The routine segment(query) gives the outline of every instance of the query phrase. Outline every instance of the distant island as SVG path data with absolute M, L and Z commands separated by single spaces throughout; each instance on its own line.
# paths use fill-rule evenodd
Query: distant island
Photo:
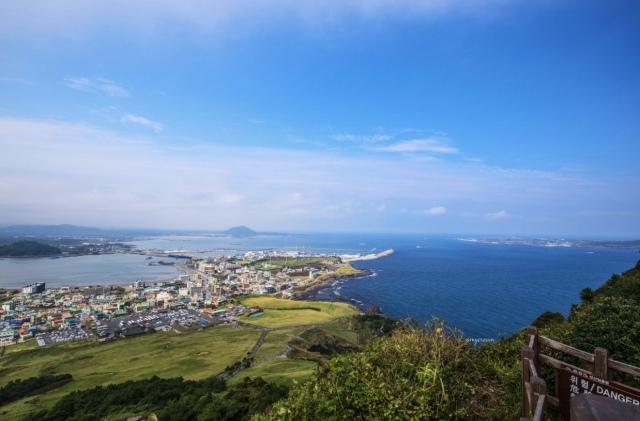
M 51 246 L 35 241 L 18 241 L 8 245 L 4 245 L 0 246 L 0 257 L 35 257 L 58 256 L 62 254 L 62 250 L 60 248 Z
M 573 247 L 592 248 L 613 248 L 640 249 L 640 240 L 588 240 L 555 238 L 493 238 L 489 237 L 485 238 L 468 237 L 458 238 L 462 242 L 496 245 L 537 246 L 551 248 L 569 248 Z
M 223 232 L 224 234 L 229 235 L 235 237 L 251 237 L 257 235 L 258 233 L 248 227 L 244 226 L 235 226 L 230 228 Z

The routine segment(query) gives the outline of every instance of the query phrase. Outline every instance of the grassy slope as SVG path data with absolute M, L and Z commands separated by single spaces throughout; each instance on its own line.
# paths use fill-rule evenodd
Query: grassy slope
M 0 359 L 0 385 L 4 385 L 11 380 L 36 376 L 46 373 L 71 373 L 75 380 L 59 389 L 53 390 L 41 396 L 28 398 L 0 408 L 0 419 L 15 419 L 41 407 L 49 407 L 64 395 L 74 390 L 91 388 L 98 385 L 145 378 L 155 375 L 162 377 L 171 377 L 182 376 L 188 379 L 201 379 L 223 371 L 225 367 L 241 359 L 255 343 L 259 335 L 259 329 L 243 328 L 214 327 L 204 331 L 180 334 L 170 333 L 159 333 L 102 344 L 87 342 L 61 345 L 52 347 L 8 353 Z
M 316 277 L 313 281 L 299 285 L 294 288 L 295 291 L 304 291 L 308 289 L 319 285 L 331 280 L 346 277 L 351 277 L 356 276 L 363 275 L 367 272 L 353 267 L 350 263 L 346 263 L 342 263 L 334 270 L 323 274 Z
M 268 327 L 272 329 L 256 356 L 254 366 L 241 372 L 230 380 L 233 384 L 246 376 L 261 376 L 268 380 L 289 383 L 307 378 L 317 366 L 313 361 L 286 359 L 287 343 L 310 325 L 321 325 L 329 330 L 339 332 L 348 339 L 356 336 L 340 323 L 340 319 L 357 314 L 359 310 L 347 304 L 335 303 L 285 300 L 272 297 L 262 296 L 243 299 L 243 304 L 250 306 L 257 305 L 266 310 L 262 317 L 242 319 L 245 323 L 256 325 L 242 328 L 217 327 L 198 332 L 180 334 L 170 333 L 159 333 L 102 344 L 90 342 L 73 343 L 37 349 L 31 344 L 8 347 L 4 356 L 0 358 L 0 387 L 13 379 L 32 377 L 48 373 L 68 373 L 73 375 L 74 380 L 60 389 L 53 390 L 43 395 L 26 398 L 0 408 L 0 419 L 18 419 L 39 408 L 50 407 L 60 398 L 71 391 L 90 388 L 98 385 L 145 378 L 155 375 L 162 377 L 182 376 L 187 379 L 201 379 L 220 372 L 227 366 L 243 358 L 255 343 L 260 333 L 260 327 Z
M 244 305 L 251 306 L 261 306 L 264 310 L 264 315 L 257 317 L 243 317 L 244 322 L 271 328 L 276 328 L 327 323 L 337 318 L 352 316 L 360 312 L 354 307 L 345 303 L 318 302 L 308 301 L 296 301 L 279 299 L 274 297 L 260 296 L 245 299 L 242 301 Z
M 346 263 L 342 263 L 335 271 L 336 275 L 341 276 L 351 276 L 356 275 L 362 273 L 362 270 L 355 268 L 349 263 L 348 262 Z
M 260 349 L 255 358 L 255 364 L 251 368 L 244 370 L 233 378 L 231 382 L 237 382 L 246 376 L 255 377 L 260 376 L 270 381 L 290 383 L 304 380 L 314 372 L 317 363 L 305 360 L 289 359 L 285 357 L 288 342 L 303 331 L 310 325 L 321 325 L 332 333 L 336 333 L 355 343 L 356 335 L 343 326 L 341 319 L 360 313 L 355 307 L 344 303 L 337 303 L 287 300 L 264 296 L 246 298 L 242 301 L 245 306 L 261 306 L 264 310 L 264 315 L 259 317 L 249 317 L 243 318 L 244 322 L 266 327 L 273 329 L 267 336 L 265 342 Z
M 252 367 L 243 371 L 235 377 L 231 379 L 230 384 L 239 383 L 244 377 L 261 377 L 266 381 L 291 385 L 295 382 L 301 382 L 307 379 L 313 372 L 317 366 L 317 362 L 303 360 L 291 359 L 275 359 Z
M 259 261 L 253 265 L 260 269 L 280 269 L 285 267 L 294 268 L 298 268 L 311 265 L 315 265 L 328 263 L 332 264 L 340 260 L 334 257 L 302 257 L 300 258 L 276 258 Z

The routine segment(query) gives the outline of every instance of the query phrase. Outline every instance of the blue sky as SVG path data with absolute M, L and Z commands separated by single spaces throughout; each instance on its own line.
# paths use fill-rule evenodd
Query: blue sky
M 0 147 L 0 223 L 71 223 L 112 227 L 220 228 L 245 223 L 256 228 L 304 231 L 356 231 L 629 237 L 640 235 L 640 171 L 636 162 L 640 153 L 640 5 L 635 1 L 366 0 L 183 1 L 27 1 L 0 4 Z

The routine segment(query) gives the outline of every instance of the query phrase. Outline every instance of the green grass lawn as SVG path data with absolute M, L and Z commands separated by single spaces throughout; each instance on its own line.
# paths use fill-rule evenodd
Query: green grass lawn
M 100 344 L 93 342 L 79 342 L 40 348 L 31 343 L 8 347 L 0 360 L 0 387 L 12 380 L 50 374 L 70 373 L 74 378 L 72 382 L 41 395 L 31 397 L 0 407 L 0 419 L 5 420 L 21 419 L 38 409 L 51 407 L 62 397 L 70 392 L 106 384 L 147 378 L 155 375 L 166 378 L 181 376 L 187 379 L 201 379 L 220 373 L 228 366 L 242 359 L 257 341 L 262 326 L 272 328 L 255 358 L 255 365 L 237 374 L 229 381 L 236 382 L 247 376 L 253 377 L 262 376 L 267 380 L 289 383 L 307 378 L 316 367 L 316 362 L 285 358 L 287 343 L 305 329 L 305 325 L 319 325 L 326 326 L 333 331 L 342 330 L 340 319 L 360 313 L 355 307 L 342 303 L 285 300 L 266 296 L 244 298 L 243 305 L 263 307 L 264 315 L 253 318 L 243 318 L 244 322 L 256 326 L 235 328 L 220 326 L 197 332 L 182 333 L 157 333 Z M 348 336 L 348 330 L 341 333 Z
M 231 379 L 231 383 L 238 382 L 245 377 L 263 377 L 265 380 L 290 384 L 294 381 L 302 381 L 312 374 L 318 364 L 313 361 L 285 358 L 289 341 L 302 332 L 310 325 L 321 325 L 342 336 L 355 341 L 355 333 L 348 330 L 344 322 L 344 318 L 358 314 L 359 310 L 349 304 L 325 302 L 289 300 L 266 296 L 243 298 L 242 303 L 247 306 L 259 306 L 264 309 L 264 315 L 257 317 L 245 317 L 242 321 L 274 329 L 266 335 L 265 342 L 256 355 L 254 365 L 242 371 Z
M 334 264 L 340 261 L 337 257 L 309 257 L 287 258 L 275 258 L 258 261 L 253 264 L 260 269 L 272 269 L 288 267 L 291 268 L 298 268 L 311 265 L 326 264 Z
M 351 316 L 359 313 L 359 310 L 349 304 L 343 303 L 287 300 L 268 296 L 259 296 L 243 299 L 242 303 L 247 306 L 258 306 L 264 309 L 264 315 L 257 317 L 243 317 L 242 320 L 247 323 L 272 328 L 276 328 L 327 323 L 338 318 Z
M 0 351 L 0 357 L 8 354 L 25 350 L 38 348 L 38 344 L 37 344 L 36 340 L 28 340 L 30 341 L 20 343 L 13 345 L 4 347 L 4 351 Z
M 247 328 L 234 328 L 219 326 L 202 331 L 179 334 L 175 333 L 158 333 L 101 344 L 90 342 L 74 343 L 7 353 L 0 360 L 0 386 L 12 380 L 54 373 L 68 373 L 73 375 L 74 380 L 61 388 L 53 390 L 43 395 L 27 398 L 0 408 L 0 419 L 16 419 L 42 407 L 49 407 L 66 394 L 74 390 L 90 388 L 99 385 L 147 378 L 155 375 L 167 378 L 181 376 L 187 379 L 202 379 L 222 372 L 226 367 L 243 358 L 255 343 L 260 333 L 259 329 Z
M 341 276 L 347 276 L 356 275 L 362 273 L 363 271 L 359 269 L 355 268 L 349 263 L 348 262 L 346 263 L 342 263 L 335 271 L 336 275 Z
M 329 333 L 345 340 L 353 344 L 358 344 L 358 335 L 349 325 L 348 320 L 344 319 L 336 319 L 324 325 L 323 324 L 322 329 Z
M 317 366 L 317 362 L 303 360 L 280 358 L 258 364 L 242 371 L 230 380 L 230 384 L 238 383 L 245 377 L 262 377 L 264 380 L 276 383 L 282 383 L 291 385 L 294 381 L 301 382 L 307 379 L 313 372 Z
M 306 327 L 298 327 L 294 328 L 281 328 L 273 330 L 267 334 L 265 341 L 255 356 L 254 362 L 258 364 L 284 356 L 288 350 L 287 343 L 292 339 L 303 331 Z

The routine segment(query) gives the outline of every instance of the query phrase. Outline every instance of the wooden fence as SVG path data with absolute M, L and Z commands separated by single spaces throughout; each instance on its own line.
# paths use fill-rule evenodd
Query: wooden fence
M 557 406 L 570 404 L 566 402 L 562 402 L 560 396 L 560 373 L 564 370 L 573 370 L 580 373 L 585 373 L 597 381 L 602 381 L 612 388 L 621 388 L 627 393 L 640 395 L 640 390 L 618 382 L 610 380 L 610 370 L 614 370 L 634 376 L 640 377 L 640 368 L 608 358 L 608 350 L 601 348 L 596 348 L 593 354 L 575 348 L 544 336 L 539 335 L 535 327 L 528 327 L 527 332 L 527 345 L 521 349 L 522 381 L 523 392 L 522 403 L 522 416 L 521 421 L 528 420 L 538 421 L 542 420 L 547 405 Z M 589 369 L 580 368 L 545 354 L 541 351 L 547 348 L 570 355 L 586 362 Z M 553 394 L 548 391 L 546 383 L 540 373 L 540 363 L 545 364 L 555 369 L 555 390 Z

